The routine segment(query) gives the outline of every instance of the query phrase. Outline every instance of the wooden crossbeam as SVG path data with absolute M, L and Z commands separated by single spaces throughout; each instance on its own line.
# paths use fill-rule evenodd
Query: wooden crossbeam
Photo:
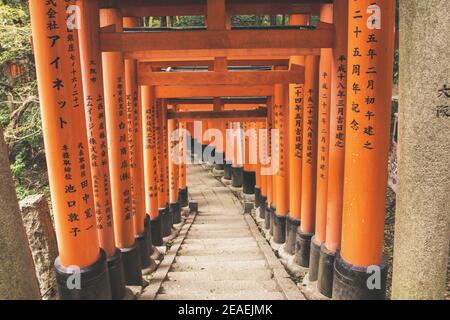
M 170 59 L 173 60 L 189 60 L 220 56 L 227 56 L 230 61 L 237 57 L 241 57 L 246 55 L 251 56 L 265 57 L 267 60 L 274 56 L 305 56 L 309 55 L 316 56 L 320 56 L 320 48 L 286 48 L 264 49 L 242 49 L 236 48 L 234 49 L 210 49 L 188 50 L 149 50 L 130 52 L 125 52 L 123 56 L 127 59 L 134 59 L 140 61 L 150 61 Z
M 184 85 L 188 83 L 191 85 L 240 85 L 244 86 L 253 85 L 273 85 L 278 83 L 282 84 L 297 83 L 303 83 L 304 77 L 304 70 L 292 71 L 253 71 L 223 72 L 153 72 L 146 70 L 140 70 L 138 77 L 138 85 L 148 85 L 171 86 Z
M 212 59 L 206 60 L 208 59 L 199 59 L 195 60 L 191 60 L 179 61 L 175 60 L 145 61 L 140 64 L 142 67 L 155 68 L 180 67 L 202 66 L 210 68 L 214 66 L 214 62 Z M 252 59 L 247 59 L 235 60 L 237 59 L 228 60 L 228 65 L 231 66 L 289 66 L 289 57 L 283 57 L 278 59 L 276 58 Z
M 198 86 L 190 85 L 188 86 L 155 86 L 155 96 L 158 98 L 185 98 L 208 97 L 239 97 L 254 96 L 265 97 L 273 95 L 274 85 L 256 85 L 252 86 L 232 85 L 212 85 Z
M 157 1 L 135 0 L 100 0 L 100 8 L 108 8 L 112 7 L 120 9 L 123 16 L 129 17 L 138 16 L 174 16 L 197 15 L 207 15 L 206 0 L 198 1 L 173 0 Z M 300 0 L 295 1 L 277 0 L 249 0 L 245 1 L 227 0 L 226 5 L 226 9 L 227 13 L 232 15 L 253 14 L 292 14 L 296 13 L 303 14 L 319 14 L 321 4 L 333 2 L 330 0 Z
M 267 108 L 260 108 L 253 110 L 241 110 L 219 111 L 180 111 L 168 110 L 167 113 L 168 119 L 187 120 L 187 121 L 198 120 L 217 120 L 238 121 L 247 120 L 251 119 L 257 121 L 264 121 L 267 116 Z
M 216 54 L 213 56 L 229 56 L 230 51 L 238 51 L 243 53 L 244 50 L 257 49 L 266 51 L 270 51 L 270 55 L 284 55 L 282 54 L 277 54 L 278 49 L 281 53 L 283 49 L 328 48 L 332 48 L 334 40 L 334 29 L 300 30 L 275 30 L 247 30 L 203 31 L 143 32 L 124 32 L 100 33 L 100 43 L 101 51 L 106 52 L 166 51 L 174 51 L 179 50 L 179 53 L 185 54 L 190 50 L 202 50 L 205 57 L 211 56 L 211 50 L 218 50 L 223 54 Z
M 179 111 L 213 111 L 213 105 L 211 104 L 175 104 Z M 228 105 L 224 105 L 223 110 L 229 110 L 227 111 L 238 110 L 254 110 L 260 107 L 264 106 L 265 105 L 257 104 L 230 104 Z
M 267 97 L 250 97 L 248 98 L 222 98 L 221 103 L 225 105 L 229 104 L 248 105 L 263 105 L 267 104 Z M 190 99 L 184 98 L 174 98 L 170 99 L 166 99 L 169 105 L 213 105 L 213 98 L 207 98 L 203 99 L 197 98 Z

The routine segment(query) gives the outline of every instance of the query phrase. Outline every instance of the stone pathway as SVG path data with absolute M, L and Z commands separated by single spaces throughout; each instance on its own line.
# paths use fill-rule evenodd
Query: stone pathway
M 293 282 L 282 272 L 277 263 L 277 259 L 259 233 L 256 226 L 249 215 L 244 215 L 242 205 L 229 189 L 218 181 L 205 169 L 199 165 L 190 165 L 188 169 L 188 177 L 189 193 L 192 201 L 197 201 L 199 210 L 182 243 L 169 270 L 156 295 L 156 300 L 211 299 L 248 299 L 275 300 L 291 298 L 298 299 L 303 298 Z

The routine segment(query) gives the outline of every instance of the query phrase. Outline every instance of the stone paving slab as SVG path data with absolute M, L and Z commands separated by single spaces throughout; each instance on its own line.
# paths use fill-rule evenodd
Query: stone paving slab
M 210 171 L 198 165 L 189 165 L 187 169 L 190 198 L 198 204 L 198 212 L 183 237 L 174 254 L 169 252 L 170 262 L 161 261 L 166 271 L 160 275 L 159 284 L 150 294 L 142 293 L 141 298 L 161 300 L 185 300 L 189 299 L 210 300 L 226 299 L 231 300 L 249 299 L 254 300 L 269 300 L 304 299 L 299 290 L 288 276 L 265 240 L 259 233 L 255 224 L 248 221 L 250 215 L 243 215 L 244 209 L 240 201 L 230 189 L 214 178 Z M 262 244 L 263 240 L 267 247 Z

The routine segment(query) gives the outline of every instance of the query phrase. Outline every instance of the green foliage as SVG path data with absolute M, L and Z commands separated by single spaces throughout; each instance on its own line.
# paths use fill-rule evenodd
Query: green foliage
M 31 44 L 31 29 L 27 1 L 13 0 L 0 1 L 0 125 L 5 128 L 4 133 L 6 142 L 9 147 L 10 154 L 11 170 L 16 183 L 17 194 L 20 199 L 30 194 L 39 193 L 48 194 L 48 185 L 41 127 L 36 80 L 35 79 L 35 69 Z M 21 66 L 24 70 L 16 78 L 10 73 L 9 68 L 12 64 Z
M 173 17 L 173 26 L 176 27 L 190 27 L 201 26 L 205 26 L 205 20 L 204 16 L 180 16 L 178 17 Z

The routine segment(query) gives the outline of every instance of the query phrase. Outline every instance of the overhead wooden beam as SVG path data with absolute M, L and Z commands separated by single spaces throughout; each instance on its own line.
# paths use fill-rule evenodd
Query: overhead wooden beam
M 273 95 L 273 85 L 256 85 L 252 86 L 232 85 L 211 85 L 197 86 L 192 85 L 188 86 L 155 86 L 155 94 L 157 98 L 184 98 L 207 97 L 239 97 L 254 96 L 265 97 Z
M 107 8 L 114 7 L 121 10 L 122 15 L 126 17 L 141 16 L 175 16 L 198 15 L 207 15 L 206 1 L 196 1 L 174 0 L 158 1 L 136 0 L 100 0 L 100 8 Z M 269 14 L 273 15 L 278 14 L 292 14 L 296 13 L 303 14 L 318 14 L 322 3 L 331 3 L 331 0 L 293 1 L 280 0 L 276 1 L 271 0 L 243 1 L 233 1 L 227 0 L 226 5 L 226 12 L 231 15 L 254 14 Z
M 230 121 L 237 120 L 241 121 L 244 119 L 251 119 L 257 121 L 259 120 L 262 121 L 267 117 L 267 108 L 260 108 L 253 110 L 243 110 L 221 111 L 178 111 L 168 110 L 167 113 L 168 119 L 187 120 L 217 120 L 217 119 Z
M 182 105 L 177 105 L 178 109 L 178 111 L 213 111 L 213 105 L 209 104 L 180 104 Z M 223 110 L 254 110 L 260 107 L 264 107 L 264 104 L 232 104 L 228 105 L 224 105 Z
M 221 98 L 221 103 L 225 105 L 231 104 L 244 105 L 263 105 L 267 104 L 267 97 L 246 97 L 244 98 Z M 202 99 L 198 98 L 189 99 L 185 98 L 173 98 L 168 100 L 167 98 L 168 104 L 175 105 L 213 105 L 213 98 L 206 98 Z
M 141 62 L 141 66 L 151 68 L 183 67 L 199 66 L 212 67 L 214 66 L 214 61 L 211 59 L 204 59 L 202 60 L 199 59 L 195 60 L 191 60 L 181 61 L 173 60 L 147 61 Z M 256 59 L 231 60 L 227 60 L 229 66 L 289 66 L 289 57 L 284 57 L 279 59 L 274 58 Z
M 239 85 L 243 86 L 254 85 L 269 85 L 280 84 L 303 83 L 304 77 L 304 70 L 292 71 L 255 71 L 223 72 L 153 72 L 146 70 L 140 70 L 138 77 L 138 85 L 144 85 L 175 86 L 180 85 L 182 86 L 188 83 L 191 85 Z
M 334 43 L 334 29 L 300 30 L 277 30 L 273 29 L 269 30 L 194 31 L 152 32 L 124 32 L 100 33 L 100 42 L 101 51 L 106 52 L 125 52 L 148 51 L 172 51 L 179 50 L 181 54 L 191 50 L 203 50 L 204 56 L 211 56 L 210 50 L 218 50 L 224 54 L 217 54 L 214 56 L 228 56 L 227 50 L 238 50 L 240 51 L 252 49 L 268 50 L 273 55 L 277 55 L 277 50 L 284 49 L 325 48 L 332 48 Z
M 147 50 L 135 52 L 125 52 L 123 56 L 127 59 L 135 59 L 141 61 L 170 60 L 193 60 L 219 56 L 226 56 L 230 60 L 248 55 L 249 56 L 255 56 L 268 59 L 274 56 L 285 56 L 306 55 L 320 56 L 320 48 L 285 48 L 283 49 L 211 49 L 189 50 Z

